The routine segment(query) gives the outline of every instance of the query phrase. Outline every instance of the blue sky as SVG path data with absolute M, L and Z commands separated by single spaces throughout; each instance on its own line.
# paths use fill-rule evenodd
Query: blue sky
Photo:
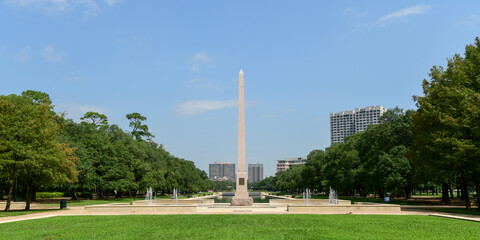
M 217 161 L 237 161 L 237 77 L 241 68 L 245 73 L 247 163 L 263 163 L 266 176 L 274 174 L 276 161 L 287 157 L 306 156 L 311 150 L 329 147 L 329 113 L 374 105 L 415 109 L 412 95 L 421 94 L 421 83 L 433 65 L 445 65 L 447 57 L 463 52 L 465 45 L 473 43 L 475 37 L 480 35 L 480 3 L 476 1 L 204 1 L 66 0 L 5 0 L 0 2 L 0 94 L 19 94 L 25 90 L 32 89 L 49 93 L 58 111 L 66 111 L 69 117 L 77 121 L 86 111 L 96 111 L 106 114 L 111 122 L 128 131 L 127 113 L 138 112 L 147 117 L 147 124 L 159 143 L 175 156 L 194 161 L 198 168 L 208 171 L 208 164 Z

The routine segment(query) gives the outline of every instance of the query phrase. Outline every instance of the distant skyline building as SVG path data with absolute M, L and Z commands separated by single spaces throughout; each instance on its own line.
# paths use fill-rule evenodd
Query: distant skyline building
M 331 144 L 335 143 L 344 142 L 344 138 L 355 133 L 361 132 L 367 129 L 368 125 L 373 124 L 379 124 L 380 118 L 387 109 L 381 106 L 370 106 L 363 108 L 357 108 L 352 111 L 344 111 L 337 113 L 330 113 Z
M 277 160 L 277 172 L 280 172 L 288 169 L 292 166 L 297 165 L 304 164 L 307 162 L 307 158 L 305 157 L 298 157 L 296 158 L 286 158 L 282 160 Z
M 214 163 L 209 165 L 209 179 L 212 180 L 224 181 L 225 180 L 232 181 L 236 181 L 235 163 L 215 161 L 217 162 Z
M 256 163 L 258 164 L 248 164 L 248 183 L 252 183 L 260 181 L 264 179 L 264 175 L 263 164 Z

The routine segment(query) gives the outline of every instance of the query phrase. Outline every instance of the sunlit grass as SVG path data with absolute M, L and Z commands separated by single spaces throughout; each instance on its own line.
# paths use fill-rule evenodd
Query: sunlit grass
M 480 234 L 480 223 L 425 216 L 356 215 L 286 215 L 143 215 L 111 216 L 79 216 L 57 217 L 10 223 L 0 224 L 1 239 L 276 239 L 419 239 L 477 239 Z

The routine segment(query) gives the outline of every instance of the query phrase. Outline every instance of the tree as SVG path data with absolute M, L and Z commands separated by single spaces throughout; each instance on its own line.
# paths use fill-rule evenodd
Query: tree
M 424 96 L 413 96 L 419 109 L 413 116 L 412 130 L 414 135 L 414 142 L 413 146 L 416 156 L 415 163 L 418 168 L 426 172 L 434 174 L 436 178 L 442 178 L 447 181 L 455 176 L 459 176 L 462 190 L 462 196 L 465 196 L 466 208 L 470 209 L 471 205 L 467 187 L 474 185 L 477 193 L 477 202 L 480 202 L 480 181 L 479 177 L 480 163 L 480 113 L 480 40 L 477 36 L 475 44 L 466 46 L 464 58 L 457 53 L 448 60 L 447 67 L 437 66 L 432 67 L 429 82 L 425 79 L 422 84 Z
M 43 92 L 32 90 L 27 90 L 23 92 L 22 93 L 22 97 L 32 100 L 34 102 L 39 103 L 43 103 L 49 105 L 52 103 L 49 94 Z
M 358 179 L 362 170 L 360 167 L 361 163 L 358 154 L 357 150 L 353 147 L 357 138 L 359 138 L 360 134 L 356 134 L 346 139 L 350 139 L 343 143 L 337 143 L 326 149 L 326 155 L 321 170 L 321 174 L 323 179 L 322 183 L 324 187 L 328 189 L 330 187 L 341 193 L 351 194 L 355 189 L 360 190 L 361 183 Z
M 307 161 L 304 168 L 302 172 L 302 177 L 306 188 L 315 189 L 320 192 L 323 189 L 322 184 L 322 178 L 321 171 L 323 162 L 324 164 L 326 153 L 322 150 L 312 150 L 307 157 Z
M 355 145 L 362 165 L 363 173 L 360 179 L 365 185 L 367 192 L 378 191 L 382 197 L 384 192 L 390 192 L 396 195 L 403 195 L 407 198 L 410 198 L 413 182 L 413 171 L 410 157 L 408 155 L 412 140 L 410 128 L 412 109 L 405 112 L 401 109 L 396 107 L 386 111 L 381 118 L 379 124 L 375 125 L 370 125 L 362 134 Z
M 78 124 L 68 120 L 60 139 L 64 142 L 79 149 L 74 153 L 80 160 L 77 165 L 78 174 L 78 182 L 73 185 L 72 191 L 95 192 L 99 198 L 105 198 L 114 194 L 118 197 L 144 191 L 150 186 L 157 192 L 164 193 L 171 192 L 175 186 L 185 192 L 204 190 L 208 187 L 208 178 L 206 173 L 196 168 L 193 162 L 177 158 L 171 155 L 160 145 L 152 141 L 139 141 L 134 139 L 131 134 L 126 133 L 116 125 L 104 125 L 97 127 L 90 123 L 82 122 Z
M 263 180 L 255 182 L 254 183 L 250 185 L 253 189 L 258 190 L 262 190 L 273 191 L 277 189 L 275 187 L 277 180 L 276 176 L 271 176 L 269 177 L 263 179 Z
M 62 126 L 63 117 L 55 114 L 52 110 L 52 107 L 46 97 L 31 97 L 33 93 L 43 96 L 49 96 L 46 94 L 38 94 L 39 92 L 32 91 L 22 97 L 16 95 L 0 96 L 0 164 L 2 171 L 10 185 L 9 195 L 7 201 L 6 211 L 9 210 L 11 200 L 14 181 L 17 177 L 24 182 L 26 196 L 26 210 L 29 210 L 31 201 L 34 197 L 36 190 L 40 185 L 49 183 L 58 182 L 69 181 L 75 178 L 76 173 L 73 168 L 75 165 L 76 158 L 72 156 L 74 150 L 65 145 L 58 142 L 57 137 Z
M 301 165 L 295 165 L 286 170 L 279 172 L 277 172 L 276 177 L 277 181 L 276 182 L 275 188 L 281 191 L 288 192 L 296 192 L 304 188 L 304 183 L 302 177 L 302 172 L 305 166 L 303 164 Z
M 126 115 L 126 118 L 130 121 L 129 125 L 132 129 L 131 134 L 135 139 L 140 140 L 143 138 L 141 137 L 147 137 L 145 138 L 150 139 L 154 137 L 155 136 L 148 132 L 148 126 L 144 124 L 141 123 L 147 119 L 147 118 L 143 116 L 136 112 L 133 113 L 129 114 Z
M 108 125 L 108 121 L 106 116 L 97 112 L 86 112 L 84 116 L 79 119 L 86 121 L 84 122 L 90 123 L 94 126 L 96 127 L 101 124 L 102 125 Z

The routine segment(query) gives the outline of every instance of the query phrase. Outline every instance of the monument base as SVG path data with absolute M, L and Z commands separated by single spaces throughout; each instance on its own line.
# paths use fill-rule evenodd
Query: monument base
M 250 197 L 233 197 L 230 202 L 232 206 L 252 206 L 253 204 L 253 199 Z

